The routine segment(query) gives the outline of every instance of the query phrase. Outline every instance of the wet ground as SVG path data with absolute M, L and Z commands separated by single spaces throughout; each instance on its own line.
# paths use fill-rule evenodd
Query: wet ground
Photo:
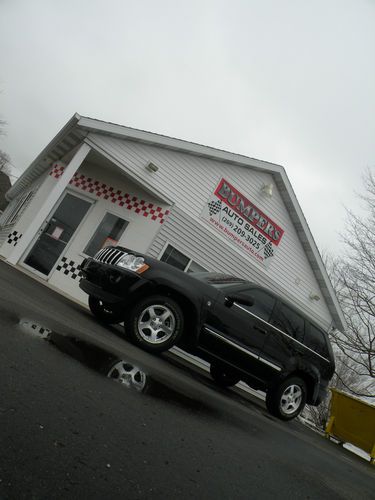
M 99 326 L 87 311 L 0 261 L 0 499 L 40 498 L 234 498 L 374 498 L 375 468 L 295 422 L 283 423 L 266 414 L 263 402 L 237 390 L 217 390 L 206 373 L 171 355 L 158 358 L 141 351 L 127 342 L 120 327 Z

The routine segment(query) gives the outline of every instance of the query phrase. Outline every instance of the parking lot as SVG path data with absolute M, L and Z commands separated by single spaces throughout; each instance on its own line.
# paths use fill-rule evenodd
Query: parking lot
M 0 377 L 1 383 L 0 420 L 0 498 L 205 498 L 330 498 L 374 498 L 374 468 L 361 459 L 330 442 L 297 421 L 282 423 L 267 414 L 262 400 L 240 390 L 218 390 L 205 371 L 172 354 L 156 357 L 141 351 L 125 339 L 121 327 L 105 327 L 97 323 L 87 310 L 65 298 L 21 272 L 0 261 Z M 113 360 L 123 360 L 145 374 L 144 391 L 131 390 L 103 376 Z M 49 341 L 43 339 L 41 327 L 52 334 Z

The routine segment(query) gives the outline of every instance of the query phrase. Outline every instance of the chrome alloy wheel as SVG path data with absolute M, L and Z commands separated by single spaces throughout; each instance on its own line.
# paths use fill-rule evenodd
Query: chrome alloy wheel
M 301 404 L 303 393 L 301 387 L 294 384 L 287 387 L 284 391 L 280 399 L 280 408 L 284 414 L 289 415 L 293 413 L 298 410 Z
M 176 319 L 171 309 L 165 305 L 159 305 L 155 304 L 150 306 L 143 310 L 139 317 L 137 325 L 139 334 L 147 343 L 154 344 L 159 344 L 168 340 L 174 333 L 176 325 Z
M 138 391 L 143 391 L 146 385 L 147 378 L 146 374 L 137 367 L 128 362 L 120 360 L 114 364 L 108 372 L 106 377 L 113 379 L 118 382 L 125 385 L 128 388 L 135 389 Z

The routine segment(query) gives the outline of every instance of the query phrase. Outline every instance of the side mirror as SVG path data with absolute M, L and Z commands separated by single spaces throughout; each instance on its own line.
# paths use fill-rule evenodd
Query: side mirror
M 253 298 L 249 297 L 245 297 L 241 295 L 231 295 L 225 297 L 225 305 L 228 307 L 232 307 L 235 302 L 242 305 L 248 306 L 250 307 L 254 305 L 254 301 Z

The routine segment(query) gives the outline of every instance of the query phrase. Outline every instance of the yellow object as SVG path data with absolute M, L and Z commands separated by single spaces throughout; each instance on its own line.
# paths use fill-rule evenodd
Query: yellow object
M 370 454 L 371 459 L 371 463 L 375 463 L 375 406 L 373 406 L 335 389 L 331 389 L 332 397 L 330 407 L 330 417 L 326 429 L 326 433 L 327 437 L 332 436 L 343 442 L 348 442 Z

